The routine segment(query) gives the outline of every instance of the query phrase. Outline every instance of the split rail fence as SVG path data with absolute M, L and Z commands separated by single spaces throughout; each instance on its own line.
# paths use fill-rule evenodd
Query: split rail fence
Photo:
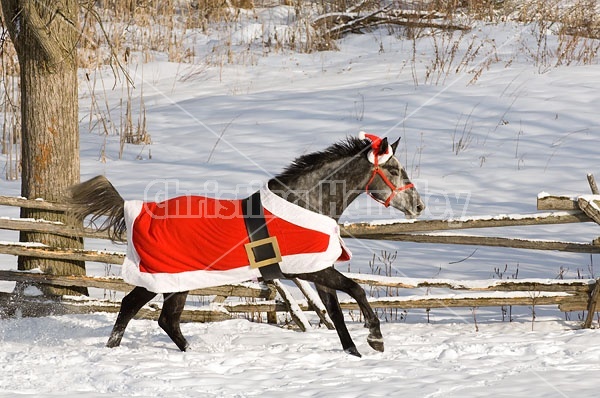
M 346 274 L 361 284 L 376 287 L 405 289 L 432 288 L 448 289 L 457 292 L 450 294 L 433 294 L 422 296 L 369 298 L 373 308 L 394 308 L 403 309 L 422 308 L 507 306 L 516 305 L 557 305 L 561 311 L 588 311 L 582 327 L 591 328 L 594 314 L 599 311 L 600 279 L 578 279 L 564 280 L 542 279 L 465 281 L 390 277 L 362 274 Z M 430 220 L 392 223 L 381 225 L 358 223 L 340 226 L 342 237 L 351 238 L 445 244 L 491 246 L 584 253 L 600 253 L 600 241 L 585 243 L 458 235 L 433 235 L 426 232 L 466 229 L 592 222 L 600 223 L 600 199 L 592 176 L 588 176 L 593 194 L 580 196 L 576 198 L 543 194 L 538 195 L 538 209 L 547 212 L 507 216 L 463 218 L 455 220 Z M 181 319 L 188 321 L 216 321 L 229 319 L 242 313 L 258 315 L 266 314 L 266 321 L 277 323 L 277 312 L 289 312 L 297 325 L 303 330 L 310 326 L 302 311 L 314 310 L 328 328 L 333 326 L 312 288 L 305 281 L 293 280 L 307 300 L 295 301 L 284 284 L 247 283 L 194 290 L 189 294 L 199 296 L 210 296 L 210 304 L 198 309 L 186 310 Z M 0 316 L 7 316 L 17 313 L 27 316 L 67 313 L 86 313 L 100 311 L 117 312 L 120 304 L 115 301 L 65 296 L 59 301 L 33 297 L 19 297 L 9 293 L 0 293 Z M 125 253 L 104 251 L 63 249 L 34 243 L 0 242 L 0 253 L 20 256 L 87 261 L 121 265 Z M 99 288 L 110 291 L 127 292 L 134 288 L 117 277 L 62 276 L 20 271 L 0 271 L 0 280 L 60 286 Z M 82 230 L 65 224 L 40 220 L 0 218 L 0 229 L 18 231 L 30 231 L 97 239 L 108 239 L 107 235 L 88 228 Z M 66 211 L 66 205 L 36 200 L 0 196 L 0 205 Z M 139 313 L 139 317 L 157 319 L 159 312 L 158 304 L 152 304 Z M 353 300 L 341 301 L 342 309 L 359 309 Z

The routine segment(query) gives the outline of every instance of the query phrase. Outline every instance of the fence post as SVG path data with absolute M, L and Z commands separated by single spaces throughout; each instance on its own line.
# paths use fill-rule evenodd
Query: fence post
M 308 320 L 300 308 L 298 304 L 289 291 L 279 280 L 275 279 L 273 283 L 277 289 L 282 299 L 285 303 L 292 318 L 299 328 L 304 332 L 312 327 L 311 326 Z
M 594 288 L 590 295 L 587 311 L 587 315 L 583 327 L 584 329 L 591 328 L 592 323 L 594 315 L 596 311 L 596 307 L 598 303 L 598 299 L 600 298 L 600 278 L 597 278 L 595 284 Z
M 335 328 L 333 322 L 329 316 L 325 307 L 323 303 L 318 295 L 312 288 L 308 282 L 297 278 L 293 278 L 292 280 L 304 295 L 307 299 L 308 304 L 310 309 L 311 307 L 319 317 L 322 323 L 330 330 L 334 330 Z

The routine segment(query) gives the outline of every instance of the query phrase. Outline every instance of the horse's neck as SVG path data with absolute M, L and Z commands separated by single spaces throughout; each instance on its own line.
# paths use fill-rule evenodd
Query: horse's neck
M 354 162 L 345 160 L 324 168 L 311 171 L 299 176 L 293 180 L 284 182 L 274 179 L 269 182 L 269 186 L 274 193 L 288 201 L 306 209 L 329 216 L 336 220 L 340 218 L 344 210 L 364 191 L 364 187 L 368 178 L 366 170 L 352 170 Z

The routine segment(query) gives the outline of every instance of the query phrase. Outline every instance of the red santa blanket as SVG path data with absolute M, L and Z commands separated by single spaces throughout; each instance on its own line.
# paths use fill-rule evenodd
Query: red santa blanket
M 127 255 L 122 268 L 122 275 L 125 281 L 157 293 L 176 292 L 253 280 L 261 276 L 258 268 L 251 268 L 245 246 L 249 242 L 239 200 L 220 200 L 199 196 L 183 196 L 161 202 L 126 201 L 125 207 L 128 241 Z M 351 254 L 340 239 L 338 223 L 331 218 L 305 209 L 284 200 L 264 186 L 260 194 L 269 235 L 277 239 L 282 259 L 280 266 L 283 273 L 297 274 L 317 271 L 330 266 L 335 262 L 349 260 Z

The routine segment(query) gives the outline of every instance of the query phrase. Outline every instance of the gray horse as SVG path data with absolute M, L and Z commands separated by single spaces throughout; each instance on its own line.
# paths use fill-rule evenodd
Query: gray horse
M 324 150 L 299 157 L 279 175 L 268 181 L 268 188 L 278 196 L 298 206 L 330 217 L 337 221 L 347 207 L 361 194 L 366 192 L 377 201 L 386 206 L 391 206 L 405 213 L 407 217 L 416 217 L 424 210 L 425 206 L 403 167 L 394 155 L 399 141 L 389 144 L 386 138 L 380 139 L 374 135 L 364 134 L 358 138 L 350 137 Z M 380 328 L 380 321 L 373 311 L 361 286 L 338 271 L 332 266 L 315 272 L 307 273 L 285 273 L 284 278 L 297 278 L 313 282 L 335 326 L 345 352 L 361 357 L 346 327 L 336 291 L 341 291 L 351 296 L 358 304 L 366 321 L 364 326 L 369 328 L 368 343 L 374 349 L 381 352 L 385 349 Z M 94 221 L 100 217 L 108 217 L 99 229 L 108 231 L 114 240 L 122 240 L 125 232 L 124 200 L 106 178 L 100 176 L 72 187 L 71 194 L 72 213 L 82 222 L 89 215 Z M 185 304 L 188 291 L 165 293 L 163 306 L 158 322 L 160 326 L 170 337 L 180 350 L 185 351 L 189 346 L 180 329 L 180 318 Z M 108 342 L 107 347 L 119 346 L 127 325 L 137 312 L 158 294 L 138 285 L 123 298 L 120 311 Z

